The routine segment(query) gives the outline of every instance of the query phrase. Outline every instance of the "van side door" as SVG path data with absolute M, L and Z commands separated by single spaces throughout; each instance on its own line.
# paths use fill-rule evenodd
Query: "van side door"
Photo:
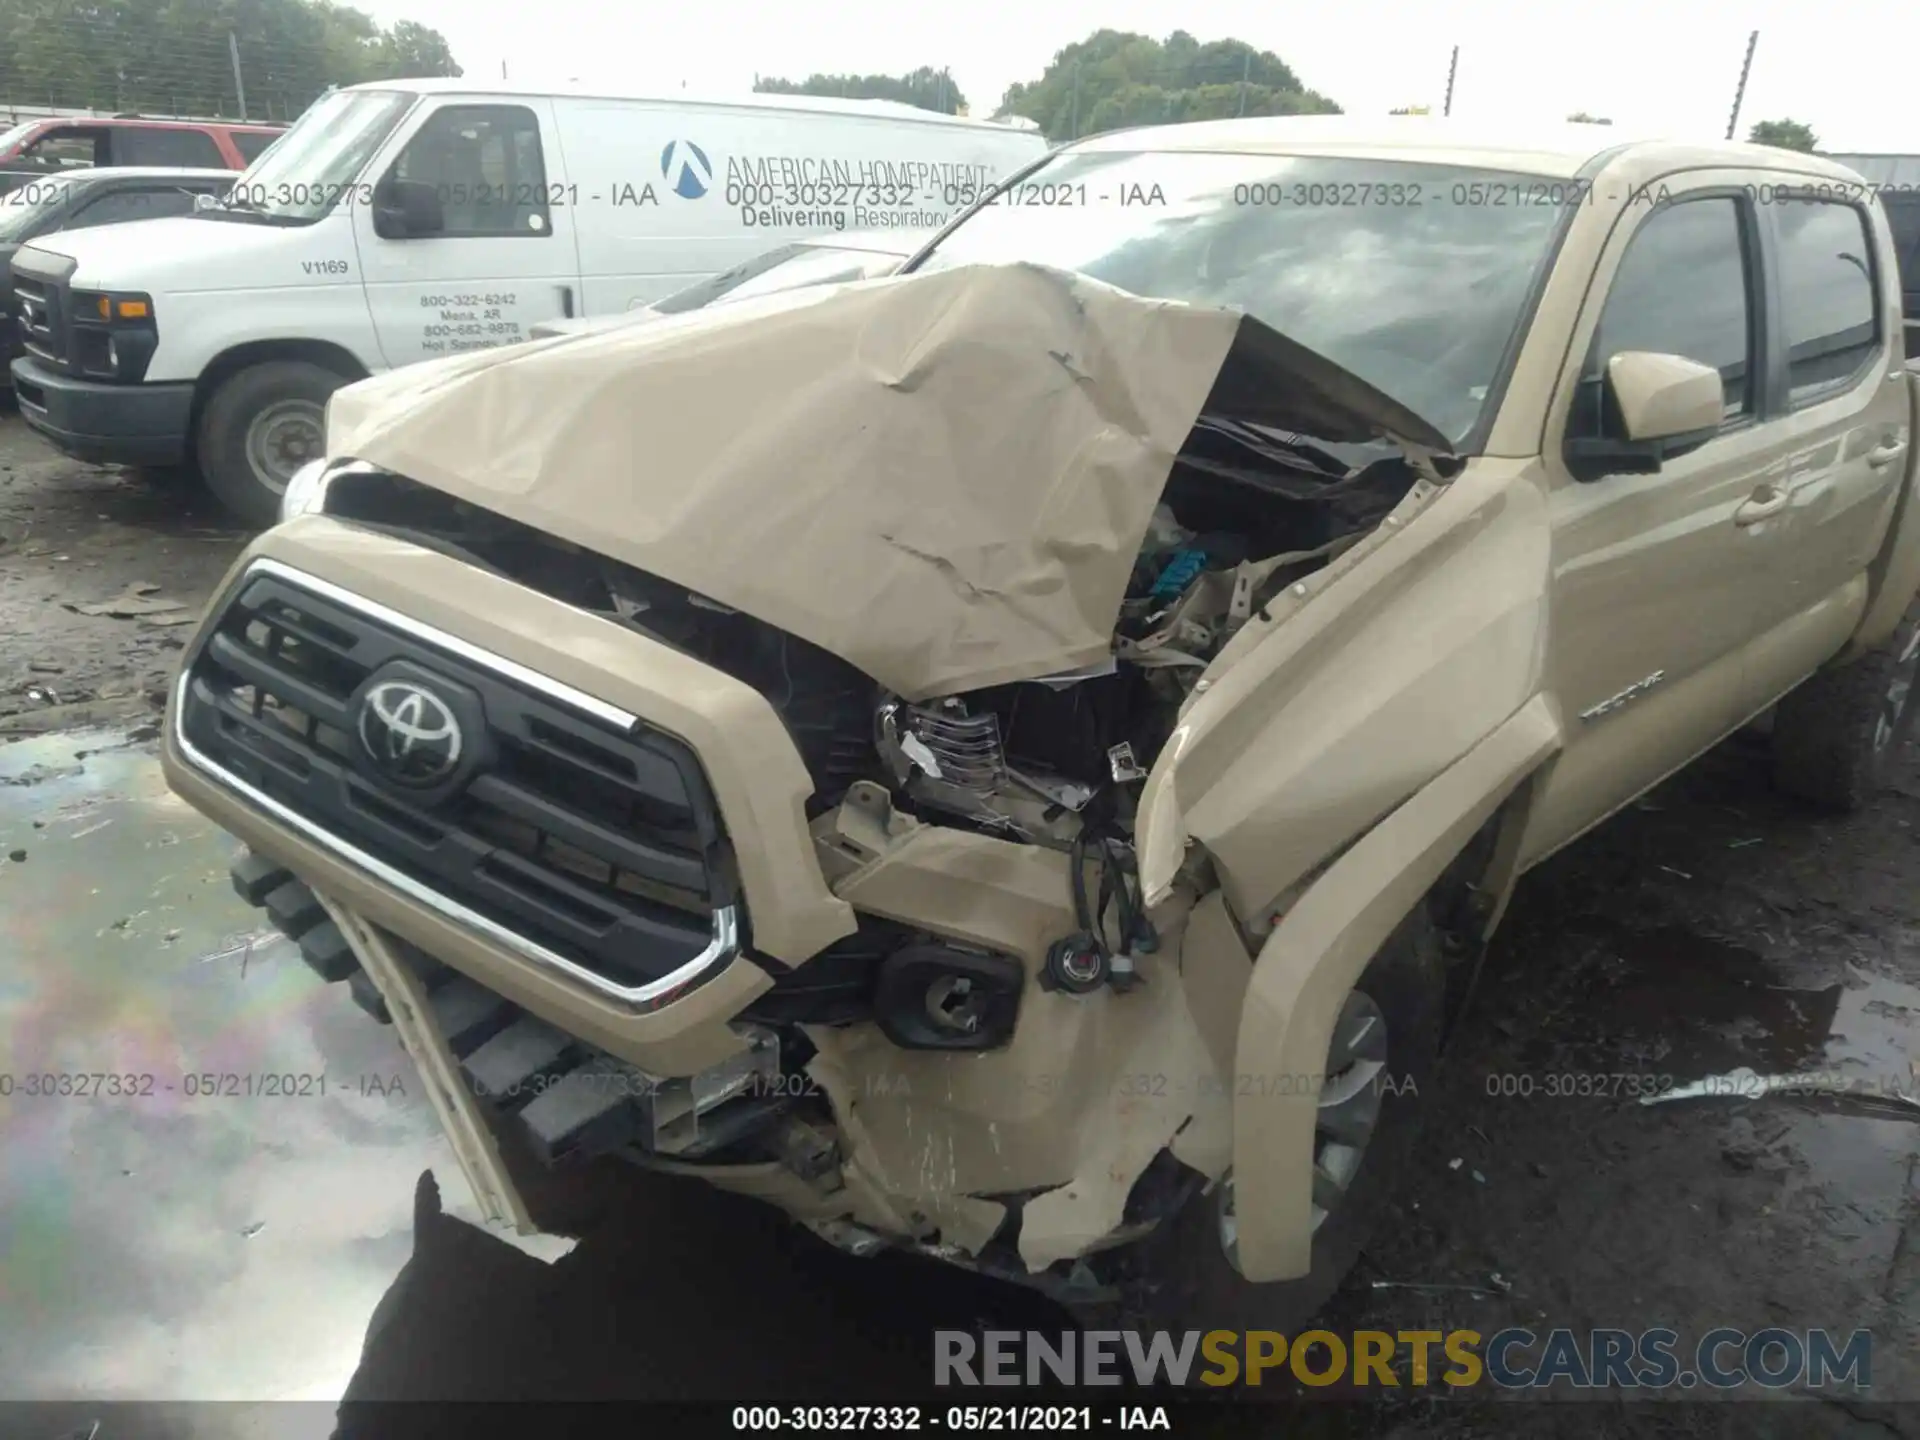
M 550 101 L 536 98 L 461 98 L 424 108 L 382 149 L 355 198 L 353 217 L 356 245 L 379 344 L 389 366 L 519 342 L 536 322 L 570 316 L 576 309 L 579 280 L 574 226 Z

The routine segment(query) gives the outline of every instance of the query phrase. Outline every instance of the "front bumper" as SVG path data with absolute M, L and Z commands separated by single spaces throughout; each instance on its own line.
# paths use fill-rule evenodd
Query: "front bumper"
M 801 964 L 853 929 L 852 909 L 827 890 L 804 819 L 809 779 L 776 713 L 746 685 L 612 623 L 446 557 L 317 516 L 269 530 L 238 561 L 184 658 L 183 677 L 243 588 L 265 569 L 328 579 L 326 589 L 409 619 L 422 641 L 452 643 L 613 711 L 636 716 L 705 756 L 713 794 L 736 847 L 741 886 L 750 899 L 753 950 L 789 966 Z M 740 1048 L 724 1022 L 772 983 L 766 970 L 738 949 L 738 938 L 728 929 L 695 983 L 675 995 L 619 996 L 531 950 L 507 927 L 478 923 L 463 907 L 437 902 L 395 867 L 369 864 L 366 853 L 327 835 L 286 806 L 267 804 L 197 758 L 176 697 L 166 732 L 162 763 L 175 790 L 222 826 L 375 923 L 595 1045 L 657 1075 L 690 1075 Z
M 12 360 L 10 370 L 20 411 L 27 424 L 65 454 L 93 464 L 174 464 L 186 459 L 194 390 L 190 382 L 128 385 L 79 380 L 53 370 L 31 356 Z
M 1181 990 L 1179 923 L 1162 923 L 1163 952 L 1141 957 L 1142 993 L 1087 997 L 1047 991 L 1037 983 L 1048 947 L 1074 927 L 1064 854 L 850 805 L 809 824 L 805 808 L 814 787 L 776 710 L 746 683 L 621 626 L 449 557 L 319 515 L 272 528 L 238 560 L 183 660 L 175 691 L 267 561 L 416 622 L 421 638 L 437 635 L 616 708 L 687 744 L 702 760 L 737 862 L 744 915 L 739 949 L 697 982 L 644 1009 L 625 1004 L 417 892 L 418 873 L 389 877 L 200 764 L 177 698 L 164 732 L 162 767 L 175 793 L 262 856 L 270 878 L 298 877 L 294 894 L 256 900 L 291 926 L 316 971 L 352 981 L 340 945 L 301 904 L 307 886 L 360 958 L 359 1002 L 417 1031 L 403 1042 L 449 1101 L 442 1118 L 484 1196 L 510 1193 L 483 1155 L 481 1099 L 575 1062 L 538 1050 L 569 1036 L 607 1060 L 542 1108 L 517 1107 L 536 1152 L 579 1154 L 578 1132 L 631 1125 L 632 1106 L 615 1107 L 629 1065 L 663 1096 L 739 1081 L 756 1025 L 804 1035 L 796 1074 L 748 1079 L 749 1098 L 791 1099 L 830 1122 L 782 1133 L 777 1159 L 676 1161 L 643 1142 L 649 1164 L 767 1200 L 809 1225 L 851 1221 L 863 1234 L 929 1244 L 945 1259 L 995 1254 L 994 1266 L 1040 1272 L 1099 1246 L 1129 1223 L 1130 1195 L 1161 1150 L 1205 1175 L 1223 1169 L 1231 1132 L 1226 1087 L 1202 1083 L 1214 1067 Z M 902 1049 L 872 1023 L 797 1023 L 768 1018 L 757 1001 L 854 931 L 856 912 L 1019 962 L 1028 979 L 1010 1043 L 989 1052 Z M 431 956 L 433 977 L 381 959 L 387 952 Z M 1009 1195 L 1027 1195 L 1010 1257 Z M 657 1111 L 645 1116 L 656 1133 L 675 1118 Z M 509 1198 L 486 1208 L 511 1216 L 520 1206 Z M 1151 1070 L 1150 1094 L 1126 1077 Z M 511 1057 L 482 1053 L 496 1039 Z

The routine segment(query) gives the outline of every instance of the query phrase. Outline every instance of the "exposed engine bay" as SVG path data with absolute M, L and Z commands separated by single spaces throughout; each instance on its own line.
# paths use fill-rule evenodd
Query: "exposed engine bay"
M 1076 992 L 1133 984 L 1133 953 L 1156 943 L 1140 906 L 1131 845 L 1137 795 L 1196 681 L 1224 645 L 1277 594 L 1366 536 L 1420 477 L 1398 448 L 1384 443 L 1328 446 L 1301 435 L 1204 414 L 1177 459 L 1133 567 L 1107 661 L 1080 670 L 909 703 L 816 645 L 717 602 L 407 480 L 381 473 L 343 475 L 329 494 L 329 513 L 449 553 L 623 624 L 752 684 L 778 711 L 813 780 L 810 816 L 832 812 L 856 784 L 879 784 L 910 816 L 1066 852 L 1077 932 L 1055 948 L 1043 984 Z M 758 1019 L 835 1023 L 870 1017 L 889 955 L 916 937 L 863 916 L 863 929 L 778 984 Z M 995 994 L 1020 981 L 1013 975 L 969 979 L 948 1001 L 945 1036 L 920 1024 L 917 1000 L 906 1028 L 888 1027 L 909 1048 L 988 1048 L 1006 1038 L 985 1012 L 1012 1017 Z
M 779 711 L 815 783 L 814 814 L 830 810 L 859 779 L 885 783 L 910 810 L 969 824 L 1006 838 L 1067 849 L 1091 819 L 1123 835 L 1130 829 L 1132 788 L 1153 765 L 1194 682 L 1227 641 L 1276 594 L 1362 538 L 1404 497 L 1419 475 L 1393 446 L 1325 446 L 1305 437 L 1211 415 L 1202 417 L 1175 465 L 1135 562 L 1107 661 L 1081 670 L 909 703 L 819 647 L 723 605 L 420 485 L 385 474 L 354 474 L 334 483 L 328 512 L 454 555 L 588 610 L 599 612 L 750 683 Z

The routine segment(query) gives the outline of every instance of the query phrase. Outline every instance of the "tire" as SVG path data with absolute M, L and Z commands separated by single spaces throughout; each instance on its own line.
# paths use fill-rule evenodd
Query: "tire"
M 335 371 L 306 361 L 276 360 L 253 365 L 227 378 L 218 386 L 202 411 L 196 436 L 198 464 L 209 489 L 226 508 L 247 525 L 263 529 L 277 522 L 281 494 L 294 468 L 324 453 L 324 414 L 328 397 L 349 380 Z
M 1347 1004 L 1366 996 L 1386 1023 L 1385 1074 L 1393 1084 L 1378 1084 L 1380 1112 L 1344 1192 L 1315 1232 L 1310 1273 L 1297 1279 L 1255 1284 L 1244 1279 L 1228 1259 L 1221 1216 L 1223 1184 L 1194 1195 L 1163 1231 L 1146 1239 L 1131 1259 L 1123 1307 L 1131 1323 L 1174 1331 L 1267 1329 L 1294 1335 L 1326 1304 L 1359 1257 L 1408 1170 L 1419 1123 L 1421 1093 L 1429 1094 L 1443 1026 L 1445 967 L 1439 934 L 1423 904 L 1392 934 L 1362 974 Z M 1339 1071 L 1327 1079 L 1331 1091 Z
M 1890 761 L 1912 730 L 1916 708 L 1912 698 L 1915 673 L 1920 667 L 1920 602 L 1914 602 L 1891 638 L 1877 649 L 1848 664 L 1816 673 L 1778 702 L 1770 745 L 1773 782 L 1780 791 L 1823 809 L 1848 813 L 1867 803 L 1884 784 Z

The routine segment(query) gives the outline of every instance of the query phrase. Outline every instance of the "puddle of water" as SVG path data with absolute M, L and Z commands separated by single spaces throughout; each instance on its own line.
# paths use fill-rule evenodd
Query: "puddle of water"
M 1915 1023 L 1920 1020 L 1920 987 L 1843 962 L 1782 967 L 1747 947 L 1673 927 L 1638 930 L 1597 923 L 1588 916 L 1577 933 L 1593 947 L 1594 973 L 1577 1003 L 1580 1030 L 1613 1052 L 1612 1060 L 1639 1062 L 1679 1081 L 1746 1066 L 1762 1073 L 1833 1072 L 1920 1096 L 1920 1075 L 1913 1067 Z
M 410 1252 L 413 1185 L 422 1169 L 435 1169 L 450 1212 L 472 1214 L 466 1191 L 412 1068 L 387 1028 L 372 1023 L 339 988 L 326 986 L 232 894 L 226 873 L 232 842 L 167 790 L 150 746 L 124 744 L 124 732 L 89 730 L 0 745 L 0 907 L 8 943 L 0 949 L 0 1393 L 13 1398 L 271 1399 L 335 1397 L 357 1362 L 369 1312 Z
M 1870 1094 L 1920 1096 L 1920 1051 L 1914 1032 L 1920 1017 L 1920 986 L 1866 969 L 1852 960 L 1811 953 L 1778 963 L 1745 946 L 1672 927 L 1638 930 L 1585 917 L 1567 939 L 1586 950 L 1591 973 L 1576 983 L 1580 992 L 1564 1009 L 1577 1038 L 1569 1045 L 1597 1070 L 1633 1070 L 1672 1076 L 1676 1085 L 1746 1067 L 1761 1074 L 1812 1073 L 1835 1076 Z M 1726 1097 L 1672 1101 L 1672 1107 L 1702 1108 L 1719 1128 L 1718 1142 L 1730 1170 L 1778 1177 L 1771 1213 L 1811 1222 L 1805 1233 L 1837 1295 L 1849 1284 L 1856 1296 L 1895 1298 L 1920 1288 L 1920 1266 L 1901 1253 L 1907 1218 L 1920 1207 L 1920 1115 L 1845 1100 L 1777 1095 L 1750 1101 Z

